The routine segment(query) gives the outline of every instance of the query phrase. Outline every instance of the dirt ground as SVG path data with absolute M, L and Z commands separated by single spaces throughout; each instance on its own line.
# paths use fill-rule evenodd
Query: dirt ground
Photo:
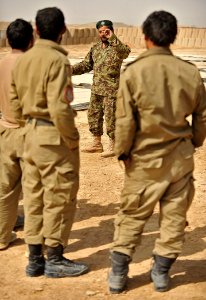
M 149 299 L 186 300 L 201 300 L 206 299 L 206 206 L 205 200 L 206 184 L 205 178 L 206 168 L 206 142 L 203 147 L 197 150 L 195 154 L 195 166 L 196 192 L 194 200 L 188 214 L 189 225 L 186 229 L 185 245 L 181 255 L 171 269 L 171 290 L 165 293 L 159 293 L 155 292 L 149 278 L 149 272 L 151 264 L 151 255 L 155 239 L 158 235 L 158 206 L 146 226 L 142 239 L 142 244 L 137 249 L 133 261 L 130 266 L 128 288 L 125 293 L 118 295 L 112 295 L 108 292 L 107 283 L 107 278 L 109 267 L 109 248 L 113 235 L 113 222 L 119 206 L 119 198 L 123 182 L 124 171 L 115 158 L 102 159 L 99 154 L 91 154 L 81 153 L 80 187 L 78 195 L 78 207 L 68 246 L 65 251 L 65 257 L 87 263 L 90 267 L 90 272 L 80 277 L 72 278 L 52 279 L 44 277 L 30 278 L 25 276 L 25 268 L 27 261 L 25 254 L 24 234 L 23 230 L 17 231 L 18 239 L 6 250 L 0 252 L 0 300 L 44 300 L 48 299 L 53 300 L 81 300 L 92 299 L 96 300 L 115 299 L 145 300 Z M 86 111 L 79 111 L 76 121 L 81 137 L 80 144 L 81 148 L 89 144 L 91 137 L 88 130 Z M 73 47 L 70 52 L 73 57 L 84 55 L 89 46 L 77 52 Z M 103 137 L 103 145 L 107 147 L 108 141 L 106 133 Z M 23 209 L 21 200 L 19 208 L 22 214 Z

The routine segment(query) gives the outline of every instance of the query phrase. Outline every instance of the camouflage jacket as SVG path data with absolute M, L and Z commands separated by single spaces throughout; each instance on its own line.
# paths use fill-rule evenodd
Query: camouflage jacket
M 92 47 L 82 62 L 78 63 L 73 66 L 73 75 L 78 75 L 89 72 L 93 70 L 94 73 L 93 78 L 92 93 L 104 96 L 116 97 L 117 92 L 119 85 L 120 71 L 123 59 L 127 58 L 131 50 L 128 46 L 124 44 L 113 34 L 108 40 L 108 45 L 104 48 L 102 48 L 102 42 L 100 41 Z

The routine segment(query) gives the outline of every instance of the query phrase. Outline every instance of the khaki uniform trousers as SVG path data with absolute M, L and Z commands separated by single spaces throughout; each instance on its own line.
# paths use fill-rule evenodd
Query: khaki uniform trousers
M 22 158 L 23 152 L 23 132 L 22 128 L 13 129 L 8 128 L 6 129 L 1 126 L 0 141 L 0 243 L 9 243 L 12 231 L 16 222 L 18 210 L 19 197 L 22 189 L 21 185 L 21 181 L 23 164 Z
M 105 119 L 107 134 L 111 139 L 114 139 L 115 131 L 115 119 L 116 101 L 116 97 L 112 97 L 97 95 L 92 93 L 89 105 L 88 112 L 88 117 L 89 129 L 91 133 L 95 136 L 99 136 L 103 135 L 103 119 L 105 116 Z
M 168 155 L 162 158 L 150 159 L 145 160 L 135 159 L 135 155 L 130 167 L 126 170 L 124 186 L 121 196 L 121 207 L 115 221 L 115 226 L 114 241 L 111 250 L 123 253 L 132 257 L 136 247 L 140 242 L 141 235 L 146 222 L 152 214 L 155 206 L 159 202 L 160 209 L 159 216 L 160 236 L 156 240 L 153 254 L 159 255 L 170 258 L 176 258 L 182 249 L 184 238 L 184 231 L 186 224 L 186 213 L 190 205 L 194 195 L 193 172 L 194 167 L 193 156 L 194 148 L 189 139 L 180 143 L 177 148 Z
M 25 213 L 25 224 L 24 228 L 25 234 L 25 240 L 27 244 L 44 244 L 51 247 L 55 247 L 60 244 L 66 247 L 75 214 L 76 204 L 76 198 L 79 185 L 79 149 L 70 150 L 60 136 L 60 134 L 54 126 L 42 126 L 36 125 L 34 119 L 32 124 L 27 124 L 26 129 L 24 153 L 25 167 L 25 178 L 23 188 L 25 199 L 24 203 Z

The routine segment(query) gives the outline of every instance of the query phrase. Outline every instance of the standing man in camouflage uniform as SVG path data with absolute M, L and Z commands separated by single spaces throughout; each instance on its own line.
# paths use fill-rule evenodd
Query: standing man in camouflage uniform
M 73 75 L 79 75 L 87 72 L 94 71 L 90 102 L 88 112 L 88 117 L 89 129 L 93 136 L 93 144 L 82 151 L 91 153 L 104 151 L 101 141 L 101 137 L 103 134 L 103 116 L 105 116 L 107 134 L 109 137 L 109 146 L 108 151 L 103 152 L 100 156 L 105 157 L 114 156 L 113 148 L 114 144 L 115 118 L 116 100 L 116 96 L 119 85 L 120 70 L 123 60 L 127 58 L 130 52 L 130 48 L 119 40 L 114 33 L 112 22 L 108 20 L 98 21 L 96 25 L 99 35 L 100 41 L 91 48 L 83 61 L 77 64 L 72 67 L 73 71 L 72 72 Z
M 0 250 L 5 250 L 16 237 L 16 233 L 11 231 L 15 225 L 16 221 L 23 221 L 23 217 L 19 216 L 17 217 L 19 198 L 22 188 L 21 183 L 23 164 L 22 155 L 23 157 L 23 130 L 16 121 L 13 116 L 10 106 L 9 96 L 11 85 L 11 72 L 18 58 L 26 51 L 33 46 L 33 29 L 30 23 L 22 19 L 17 19 L 9 24 L 6 32 L 8 41 L 12 49 L 10 53 L 3 58 L 0 62 L 0 109 L 1 113 L 0 124 L 0 198 Z
M 70 105 L 73 98 L 71 78 L 71 70 L 66 51 L 59 44 L 66 29 L 63 12 L 55 7 L 38 10 L 36 17 L 36 24 L 37 32 L 40 38 L 32 48 L 19 58 L 13 71 L 12 84 L 11 103 L 16 120 L 26 119 L 27 123 L 25 127 L 24 160 L 25 164 L 24 173 L 23 189 L 25 197 L 24 205 L 25 211 L 25 239 L 29 249 L 29 263 L 26 268 L 26 274 L 31 277 L 45 274 L 49 277 L 64 277 L 77 276 L 85 273 L 89 270 L 86 265 L 71 261 L 63 256 L 63 249 L 67 244 L 74 217 L 76 206 L 76 198 L 79 185 L 79 134 L 74 122 L 74 113 Z M 46 247 L 47 255 L 46 263 L 42 252 L 43 243 Z
M 125 181 L 121 196 L 121 206 L 115 221 L 114 241 L 111 250 L 111 257 L 112 269 L 109 275 L 109 288 L 112 293 L 122 292 L 125 288 L 129 265 L 136 247 L 139 244 L 145 223 L 152 214 L 157 202 L 160 206 L 159 218 L 160 236 L 156 241 L 153 253 L 154 262 L 151 272 L 151 278 L 157 291 L 162 292 L 169 289 L 169 269 L 181 252 L 184 239 L 184 231 L 186 224 L 186 214 L 194 195 L 193 174 L 194 164 L 193 160 L 194 148 L 202 146 L 206 133 L 206 95 L 205 88 L 197 68 L 192 64 L 175 57 L 170 50 L 170 44 L 174 42 L 177 32 L 177 21 L 173 15 L 164 11 L 157 11 L 148 16 L 143 25 L 143 29 L 147 50 L 128 66 L 122 75 L 117 100 L 115 142 L 115 153 L 119 160 L 123 161 L 125 165 Z M 193 119 L 191 125 L 187 119 L 188 115 Z

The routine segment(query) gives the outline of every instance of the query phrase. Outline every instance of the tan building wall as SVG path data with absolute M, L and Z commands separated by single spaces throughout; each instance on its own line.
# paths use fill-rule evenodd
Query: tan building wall
M 180 48 L 206 48 L 206 28 L 184 27 L 178 27 L 178 34 L 175 42 L 172 47 L 177 49 Z M 98 40 L 97 31 L 95 28 L 80 28 L 67 26 L 67 30 L 63 36 L 62 45 L 90 44 L 94 43 Z M 119 27 L 115 28 L 115 33 L 120 39 L 122 41 L 129 44 L 131 47 L 138 48 L 144 48 L 145 45 L 141 27 L 134 27 Z M 9 45 L 6 39 L 6 29 L 9 23 L 7 22 L 0 22 L 0 47 L 5 47 Z

